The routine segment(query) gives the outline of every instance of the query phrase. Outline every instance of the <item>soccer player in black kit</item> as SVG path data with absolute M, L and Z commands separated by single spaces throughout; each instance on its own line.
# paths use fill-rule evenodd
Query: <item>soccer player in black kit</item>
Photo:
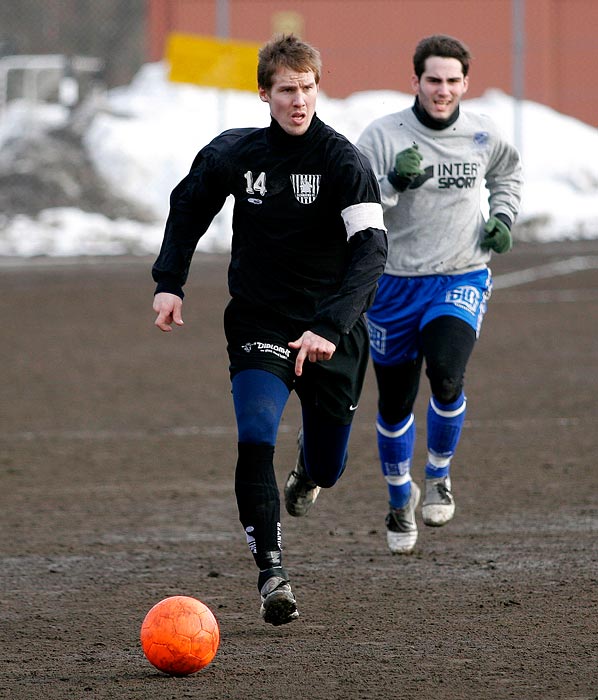
M 322 122 L 315 114 L 321 67 L 319 51 L 290 34 L 275 38 L 260 49 L 258 61 L 258 95 L 270 107 L 271 123 L 267 128 L 239 128 L 223 132 L 197 154 L 189 173 L 172 192 L 162 248 L 151 272 L 157 285 L 154 299 L 155 325 L 165 332 L 182 323 L 183 288 L 196 245 L 230 194 L 234 195 L 233 231 L 228 280 L 231 299 L 226 308 L 224 319 L 238 437 L 235 490 L 240 520 L 257 566 L 262 618 L 277 626 L 293 621 L 300 615 L 281 556 L 280 498 L 273 463 L 278 427 L 289 396 L 294 389 L 301 403 L 302 416 L 297 463 L 289 475 L 284 489 L 287 512 L 295 516 L 306 515 L 322 487 L 332 487 L 345 469 L 351 424 L 360 396 L 369 356 L 368 336 L 363 313 L 369 307 L 385 265 L 387 245 L 378 185 L 368 162 L 347 139 Z

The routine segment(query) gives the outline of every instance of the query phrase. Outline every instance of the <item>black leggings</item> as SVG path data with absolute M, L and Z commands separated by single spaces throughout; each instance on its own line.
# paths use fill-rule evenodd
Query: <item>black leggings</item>
M 399 365 L 387 366 L 374 363 L 379 395 L 378 410 L 383 420 L 389 424 L 398 424 L 411 413 L 418 393 L 422 365 L 424 358 L 426 363 L 426 374 L 430 382 L 431 393 L 441 404 L 449 404 L 455 401 L 463 390 L 465 370 L 476 340 L 476 334 L 473 328 L 463 320 L 452 316 L 441 316 L 428 323 L 422 330 L 420 336 L 420 351 L 417 358 Z

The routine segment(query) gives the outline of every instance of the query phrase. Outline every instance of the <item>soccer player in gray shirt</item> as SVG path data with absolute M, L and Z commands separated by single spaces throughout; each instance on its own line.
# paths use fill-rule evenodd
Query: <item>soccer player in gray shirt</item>
M 414 52 L 412 86 L 416 95 L 412 108 L 377 119 L 366 128 L 356 144 L 370 161 L 378 178 L 389 241 L 388 259 L 375 301 L 367 313 L 372 357 L 379 392 L 376 428 L 380 461 L 389 492 L 389 511 L 386 519 L 388 547 L 393 554 L 411 554 L 417 542 L 416 510 L 421 492 L 411 475 L 416 430 L 413 409 L 418 390 L 424 360 L 431 391 L 427 414 L 427 457 L 422 518 L 427 526 L 442 526 L 452 519 L 455 509 L 450 469 L 465 417 L 464 373 L 479 332 L 493 284 L 488 265 L 492 251 L 503 254 L 512 248 L 511 228 L 519 210 L 522 182 L 520 158 L 517 150 L 504 139 L 490 118 L 460 110 L 461 97 L 467 92 L 470 52 L 460 40 L 442 34 L 421 39 Z M 485 220 L 481 208 L 482 186 L 488 189 L 489 218 Z

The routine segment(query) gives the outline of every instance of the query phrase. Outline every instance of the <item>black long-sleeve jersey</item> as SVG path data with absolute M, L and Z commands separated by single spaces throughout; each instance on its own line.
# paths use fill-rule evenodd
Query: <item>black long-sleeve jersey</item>
M 232 248 L 228 276 L 230 295 L 246 308 L 261 314 L 285 317 L 336 343 L 340 334 L 347 333 L 372 301 L 378 278 L 383 271 L 387 253 L 387 243 L 377 180 L 366 158 L 347 140 L 314 115 L 308 131 L 300 136 L 287 135 L 274 119 L 269 127 L 233 129 L 222 133 L 198 153 L 188 174 L 172 192 L 162 248 L 152 270 L 157 289 L 183 296 L 182 290 L 197 243 L 230 194 L 234 196 Z

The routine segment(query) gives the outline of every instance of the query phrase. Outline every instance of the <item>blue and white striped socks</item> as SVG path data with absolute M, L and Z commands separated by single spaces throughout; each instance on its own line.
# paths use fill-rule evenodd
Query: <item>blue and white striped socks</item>
M 390 505 L 395 508 L 404 507 L 409 500 L 411 487 L 411 478 L 410 471 L 415 441 L 416 430 L 414 414 L 410 415 L 398 424 L 388 424 L 378 415 L 376 424 L 378 447 L 382 470 L 388 486 Z
M 426 478 L 441 478 L 449 475 L 450 463 L 459 441 L 466 414 L 466 397 L 462 392 L 457 400 L 450 404 L 441 404 L 432 397 L 429 403 L 427 415 L 427 440 L 428 454 L 425 472 Z

